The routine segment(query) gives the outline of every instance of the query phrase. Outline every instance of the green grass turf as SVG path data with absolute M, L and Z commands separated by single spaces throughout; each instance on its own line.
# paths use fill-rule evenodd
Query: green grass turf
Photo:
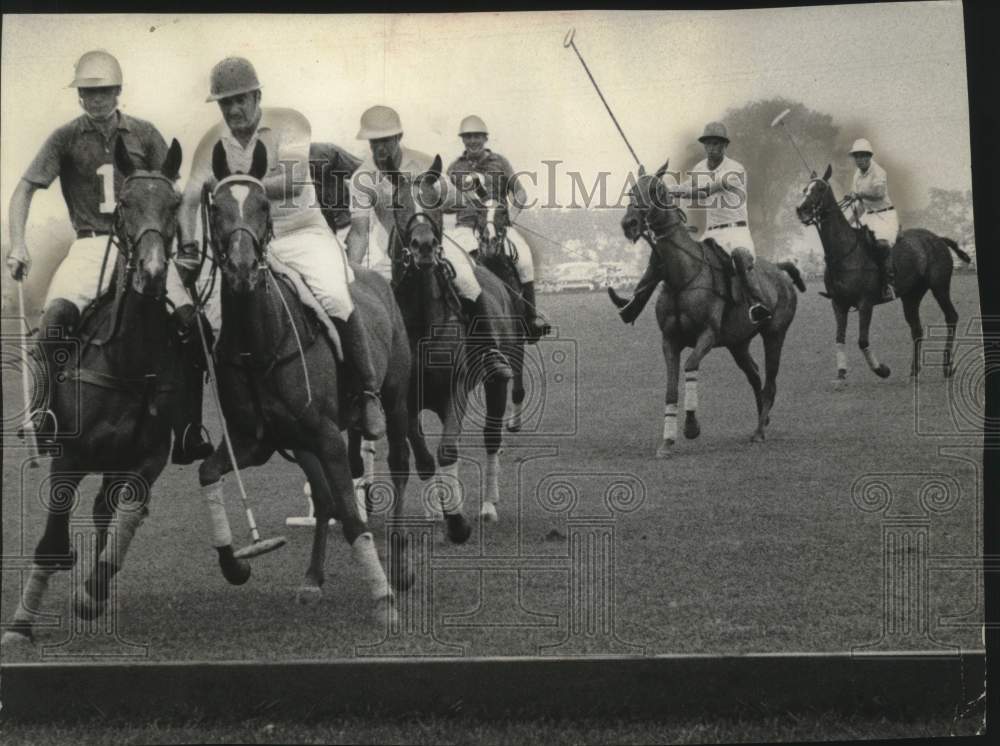
M 477 525 L 468 545 L 433 542 L 432 590 L 429 615 L 436 639 L 408 639 L 398 652 L 417 656 L 442 649 L 457 655 L 533 655 L 562 641 L 569 632 L 568 517 L 607 513 L 603 495 L 620 473 L 643 484 L 645 499 L 636 511 L 614 514 L 613 625 L 621 646 L 600 635 L 576 638 L 579 652 L 718 653 L 843 650 L 879 641 L 883 626 L 883 527 L 900 516 L 921 517 L 920 489 L 931 472 L 958 484 L 955 506 L 925 516 L 931 556 L 976 556 L 981 550 L 981 436 L 961 431 L 954 421 L 981 406 L 982 353 L 966 334 L 961 341 L 955 382 L 945 383 L 937 366 L 928 366 L 916 388 L 907 378 L 911 342 L 899 303 L 877 308 L 872 331 L 873 348 L 894 373 L 882 381 L 867 370 L 856 346 L 857 314 L 851 314 L 847 350 L 852 365 L 845 390 L 834 391 L 833 316 L 813 281 L 788 336 L 767 443 L 749 444 L 756 417 L 749 387 L 725 350 L 713 351 L 702 364 L 700 383 L 701 438 L 679 441 L 671 460 L 653 461 L 661 427 L 664 369 L 652 306 L 634 328 L 622 326 L 604 294 L 540 297 L 573 364 L 557 363 L 550 341 L 534 352 L 546 357 L 544 401 L 533 383 L 527 409 L 550 433 L 508 435 L 503 460 L 499 525 Z M 229 587 L 219 574 L 208 540 L 195 467 L 168 466 L 155 488 L 150 516 L 137 535 L 118 585 L 112 612 L 96 634 L 74 632 L 70 603 L 72 575 L 64 572 L 53 580 L 43 610 L 54 615 L 52 626 L 38 629 L 38 649 L 5 653 L 5 660 L 73 660 L 130 654 L 141 660 L 301 659 L 355 656 L 384 638 L 384 625 L 370 622 L 368 598 L 338 530 L 331 536 L 323 601 L 314 606 L 297 606 L 294 593 L 308 562 L 310 531 L 284 527 L 284 517 L 305 511 L 298 469 L 278 458 L 244 475 L 264 535 L 285 533 L 289 546 L 253 561 L 254 576 L 245 587 Z M 926 603 L 929 636 L 915 633 L 903 643 L 919 649 L 947 645 L 981 648 L 975 571 L 935 569 L 930 565 Z M 4 554 L 30 557 L 44 521 L 39 490 L 45 470 L 21 471 L 23 451 L 7 440 L 3 466 Z M 864 512 L 851 500 L 856 479 L 880 473 L 894 494 L 888 514 Z M 471 432 L 461 468 L 469 516 L 478 514 L 483 456 L 480 434 Z M 975 276 L 965 274 L 952 282 L 962 333 L 979 310 Z M 572 484 L 579 498 L 570 514 L 543 506 L 546 486 L 561 480 Z M 18 574 L 4 571 L 0 616 L 8 622 L 18 601 Z M 232 480 L 226 488 L 234 534 L 243 543 L 246 529 Z M 86 535 L 96 479 L 86 481 L 75 518 Z M 480 555 L 512 557 L 504 571 L 482 573 L 471 562 Z M 420 484 L 414 474 L 407 494 L 408 512 L 418 513 Z M 925 326 L 944 322 L 930 297 L 923 304 Z M 19 380 L 4 377 L 5 400 L 20 402 Z M 380 515 L 371 522 L 382 552 L 384 522 Z M 515 569 L 525 557 L 536 557 L 542 569 Z M 215 416 L 206 403 L 206 421 L 219 439 Z M 761 344 L 751 348 L 762 365 Z

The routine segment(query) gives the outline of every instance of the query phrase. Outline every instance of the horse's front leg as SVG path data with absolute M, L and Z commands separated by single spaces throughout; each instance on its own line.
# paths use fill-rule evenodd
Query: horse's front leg
M 462 418 L 467 400 L 466 393 L 462 387 L 457 387 L 443 411 L 441 416 L 443 430 L 438 449 L 437 458 L 439 469 L 434 499 L 440 506 L 446 520 L 448 536 L 452 543 L 461 544 L 468 540 L 471 533 L 471 526 L 463 514 L 464 494 L 463 486 L 459 478 L 458 443 L 462 429 Z
M 684 394 L 686 415 L 685 419 L 684 434 L 686 438 L 691 439 L 697 438 L 700 434 L 700 426 L 697 419 L 698 395 L 698 373 L 701 361 L 715 345 L 716 335 L 714 328 L 709 327 L 704 329 L 697 339 L 694 348 L 687 358 L 684 367 L 685 387 Z
M 656 452 L 656 458 L 661 459 L 669 457 L 676 439 L 677 427 L 678 381 L 679 374 L 681 343 L 664 335 L 662 342 L 662 348 L 666 366 L 667 381 L 665 399 L 662 435 L 662 441 Z
M 869 332 L 873 311 L 873 305 L 866 300 L 861 302 L 858 309 L 859 319 L 859 336 L 858 343 L 869 367 L 879 378 L 885 378 L 889 376 L 891 371 L 887 365 L 880 363 L 869 345 Z
M 834 312 L 836 325 L 836 359 L 837 373 L 835 382 L 838 386 L 842 386 L 847 376 L 847 357 L 845 347 L 847 322 L 849 307 L 845 304 L 832 299 L 832 307 Z
M 109 595 L 111 582 L 124 565 L 124 560 L 136 532 L 147 516 L 152 487 L 166 464 L 169 451 L 168 441 L 164 440 L 158 452 L 154 453 L 126 478 L 105 479 L 102 489 L 108 504 L 115 513 L 107 547 L 103 550 L 81 592 L 77 592 L 74 606 L 77 616 L 86 619 L 96 618 L 104 613 Z
M 495 523 L 498 519 L 496 505 L 499 501 L 499 481 L 500 467 L 499 458 L 502 445 L 502 424 L 506 406 L 508 385 L 506 380 L 492 379 L 484 384 L 487 413 L 487 417 L 484 429 L 484 446 L 486 451 L 485 490 L 482 500 L 481 518 L 486 521 Z
M 336 513 L 330 485 L 322 463 L 314 452 L 303 449 L 295 449 L 294 454 L 308 481 L 315 520 L 314 535 L 309 567 L 307 569 L 304 583 L 299 589 L 296 596 L 299 603 L 309 603 L 319 598 L 324 580 L 324 569 L 329 521 Z
M 216 549 L 221 570 L 227 581 L 234 585 L 242 585 L 249 579 L 251 572 L 249 563 L 234 556 L 231 531 L 225 507 L 224 490 L 224 476 L 233 470 L 226 439 L 222 439 L 214 452 L 199 466 L 199 481 L 208 518 L 211 544 Z M 255 440 L 240 433 L 230 431 L 237 469 L 265 462 L 272 452 Z
M 526 394 L 524 386 L 524 366 L 525 350 L 523 337 L 519 337 L 516 344 L 512 345 L 508 355 L 513 373 L 511 392 L 512 415 L 506 428 L 511 432 L 519 432 L 522 427 L 523 404 Z

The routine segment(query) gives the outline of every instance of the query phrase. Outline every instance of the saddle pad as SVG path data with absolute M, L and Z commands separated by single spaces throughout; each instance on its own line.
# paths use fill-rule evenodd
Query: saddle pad
M 299 299 L 314 315 L 320 322 L 333 348 L 336 358 L 341 363 L 344 359 L 341 341 L 338 333 L 332 321 L 315 297 L 299 273 L 281 262 L 271 254 L 268 254 L 268 263 L 272 271 L 288 280 L 292 285 Z

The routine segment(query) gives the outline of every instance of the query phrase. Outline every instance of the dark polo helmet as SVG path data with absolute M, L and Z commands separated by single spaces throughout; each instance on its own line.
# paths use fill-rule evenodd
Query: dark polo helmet
M 260 89 L 262 87 L 252 64 L 247 59 L 240 57 L 228 57 L 216 64 L 212 70 L 210 78 L 210 95 L 206 98 L 206 102 L 210 102 Z

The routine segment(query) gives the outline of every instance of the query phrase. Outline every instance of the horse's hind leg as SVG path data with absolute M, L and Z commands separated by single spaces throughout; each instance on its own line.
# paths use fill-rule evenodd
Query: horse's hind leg
M 315 520 L 314 535 L 309 567 L 307 569 L 304 583 L 297 595 L 297 599 L 303 604 L 319 597 L 324 580 L 324 569 L 329 521 L 334 514 L 334 502 L 326 472 L 319 458 L 311 451 L 297 448 L 294 452 L 299 464 L 308 479 Z
M 762 395 L 762 384 L 758 367 L 749 350 L 750 340 L 745 341 L 729 348 L 735 362 L 744 373 L 754 393 L 757 413 L 759 418 L 763 408 Z
M 701 361 L 708 352 L 714 347 L 716 336 L 714 330 L 709 327 L 703 330 L 699 336 L 693 349 L 685 362 L 684 368 L 685 382 L 685 409 L 686 413 L 684 431 L 685 437 L 689 439 L 697 438 L 700 434 L 700 427 L 696 415 L 698 404 L 698 373 Z
M 911 378 L 916 378 L 919 374 L 921 366 L 920 361 L 923 332 L 919 309 L 925 290 L 902 297 L 902 302 L 905 319 L 911 331 L 912 347 L 912 353 L 910 374 Z
M 403 515 L 405 493 L 409 476 L 409 463 L 410 453 L 407 441 L 408 417 L 404 397 L 397 397 L 397 403 L 387 409 L 386 415 L 388 448 L 387 459 L 393 485 L 393 514 L 397 519 Z M 406 532 L 401 532 L 390 535 L 394 542 L 390 556 L 391 564 L 389 569 L 391 586 L 398 591 L 404 591 L 412 585 L 414 578 L 413 570 L 407 563 Z M 393 402 L 391 398 L 383 397 L 383 401 Z
M 464 496 L 463 486 L 459 478 L 458 443 L 462 428 L 461 415 L 466 408 L 465 392 L 461 387 L 457 387 L 455 392 L 440 413 L 443 426 L 437 455 L 439 468 L 439 502 L 447 524 L 448 537 L 453 543 L 461 544 L 468 540 L 471 533 L 471 526 L 463 514 Z M 502 418 L 492 424 L 499 429 L 502 422 Z M 491 423 L 487 417 L 487 427 Z
M 212 454 L 199 465 L 199 481 L 209 520 L 211 544 L 216 548 L 222 573 L 230 584 L 241 585 L 249 579 L 251 572 L 249 563 L 234 556 L 231 531 L 226 510 L 223 490 L 224 476 L 233 469 L 225 438 Z M 233 452 L 237 461 L 237 467 L 241 468 L 265 462 L 272 451 L 263 452 L 264 447 L 253 440 L 231 431 Z
M 522 420 L 523 404 L 526 394 L 524 386 L 524 366 L 525 350 L 523 338 L 513 345 L 508 355 L 513 372 L 511 395 L 512 415 L 507 427 L 510 432 L 519 432 L 522 427 Z
M 947 335 L 946 346 L 943 363 L 944 378 L 950 378 L 954 372 L 953 363 L 953 356 L 957 322 L 959 317 L 950 297 L 950 277 L 948 282 L 932 288 L 931 291 L 944 314 L 947 327 Z
M 751 438 L 751 442 L 761 442 L 765 440 L 765 429 L 769 421 L 769 414 L 776 396 L 776 380 L 779 369 L 782 349 L 787 329 L 771 332 L 763 337 L 765 360 L 765 379 L 762 391 L 762 407 L 759 414 L 758 425 L 757 429 Z
M 123 567 L 126 555 L 136 532 L 147 516 L 152 487 L 166 464 L 169 448 L 165 440 L 162 447 L 126 478 L 113 478 L 109 484 L 107 479 L 101 489 L 106 491 L 106 500 L 114 512 L 114 521 L 111 525 L 110 541 L 97 560 L 90 576 L 84 585 L 82 594 L 78 593 L 74 603 L 77 616 L 88 619 L 100 616 L 105 610 L 112 580 Z
M 50 474 L 46 525 L 43 534 L 36 547 L 34 560 L 22 589 L 22 593 L 11 624 L 3 635 L 2 642 L 4 646 L 33 641 L 33 624 L 40 615 L 40 608 L 51 577 L 57 571 L 70 569 L 76 561 L 75 553 L 71 549 L 69 539 L 69 519 L 77 497 L 79 484 L 83 477 L 82 473 L 73 471 L 65 458 L 56 458 L 53 463 Z

